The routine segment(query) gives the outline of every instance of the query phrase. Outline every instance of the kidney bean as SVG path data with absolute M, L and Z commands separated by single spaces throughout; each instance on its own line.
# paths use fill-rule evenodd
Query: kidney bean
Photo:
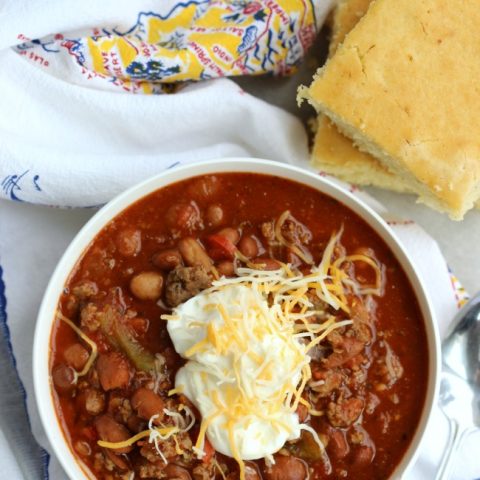
M 346 439 L 343 431 L 336 429 L 332 429 L 330 434 L 329 441 L 327 449 L 329 454 L 333 457 L 337 459 L 342 459 L 346 457 L 350 451 L 350 448 Z
M 104 354 L 100 354 L 96 366 L 100 383 L 104 391 L 106 391 L 118 388 L 125 388 L 130 384 L 131 374 L 130 365 L 124 356 L 118 352 L 113 351 Z
M 233 262 L 227 261 L 222 261 L 216 266 L 217 270 L 221 277 L 222 276 L 229 277 L 234 275 L 234 266 Z
M 238 247 L 242 254 L 249 258 L 257 257 L 259 250 L 256 240 L 251 236 L 243 236 L 239 242 Z
M 352 466 L 355 468 L 360 468 L 364 467 L 368 465 L 372 462 L 375 455 L 375 450 L 370 446 L 362 445 L 355 448 L 353 455 L 353 461 Z
M 163 270 L 169 271 L 182 264 L 182 257 L 178 249 L 169 249 L 161 251 L 155 254 L 152 259 L 152 263 L 159 268 Z
M 57 391 L 60 393 L 67 393 L 74 389 L 75 383 L 75 373 L 73 369 L 69 366 L 62 363 L 55 366 L 52 371 L 52 379 Z
M 194 238 L 190 237 L 182 238 L 178 243 L 178 247 L 181 254 L 186 264 L 190 266 L 202 266 L 207 272 L 211 270 L 212 261 L 204 249 Z
M 228 227 L 223 229 L 218 232 L 218 235 L 220 235 L 227 238 L 231 243 L 235 245 L 239 242 L 240 236 L 240 235 L 237 229 L 232 228 Z
M 134 276 L 130 281 L 130 289 L 134 296 L 142 300 L 158 300 L 162 294 L 163 286 L 163 278 L 160 273 L 152 271 L 148 271 L 146 272 L 142 272 Z
M 224 214 L 223 210 L 221 206 L 217 204 L 208 205 L 205 215 L 206 220 L 210 226 L 217 227 L 222 224 L 224 218 Z
M 86 348 L 79 343 L 74 343 L 66 348 L 63 355 L 65 360 L 68 365 L 72 366 L 75 370 L 80 371 L 82 370 L 89 358 L 89 354 Z
M 265 470 L 265 476 L 267 480 L 303 480 L 308 477 L 308 473 L 305 464 L 297 458 L 292 456 L 275 455 L 275 464 Z
M 137 255 L 141 250 L 141 231 L 137 229 L 131 227 L 127 227 L 118 233 L 116 239 L 116 245 L 119 252 L 123 255 L 128 257 Z
M 138 416 L 148 421 L 153 415 L 158 415 L 155 420 L 154 423 L 158 424 L 163 418 L 164 414 L 163 410 L 165 406 L 163 399 L 153 391 L 147 388 L 141 387 L 135 391 L 131 399 L 132 407 L 137 410 Z
M 106 441 L 114 443 L 121 442 L 129 439 L 131 435 L 130 434 L 126 427 L 116 421 L 109 415 L 106 414 L 99 417 L 95 420 L 95 425 L 100 439 Z M 124 453 L 128 453 L 132 450 L 132 446 L 114 449 L 114 452 L 119 454 Z

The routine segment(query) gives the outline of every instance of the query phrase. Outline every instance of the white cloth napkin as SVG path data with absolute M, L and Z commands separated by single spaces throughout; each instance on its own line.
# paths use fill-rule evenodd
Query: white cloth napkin
M 307 144 L 305 130 L 296 118 L 246 93 L 228 79 L 212 80 L 190 86 L 173 95 L 133 95 L 93 88 L 75 82 L 70 75 L 52 75 L 7 47 L 18 43 L 23 36 L 35 38 L 58 32 L 86 28 L 109 21 L 111 25 L 120 24 L 138 13 L 140 2 L 144 9 L 159 7 L 155 1 L 131 2 L 115 0 L 75 2 L 62 0 L 29 0 L 28 9 L 15 0 L 0 2 L 0 92 L 0 195 L 4 197 L 0 202 L 0 329 L 3 335 L 0 339 L 0 451 L 1 479 L 41 478 L 62 479 L 66 477 L 53 455 L 40 422 L 34 398 L 31 368 L 31 351 L 37 310 L 50 275 L 63 251 L 78 230 L 94 211 L 82 208 L 101 205 L 125 188 L 164 169 L 199 160 L 230 156 L 255 156 L 307 166 Z M 412 256 L 429 289 L 442 332 L 458 308 L 448 270 L 437 244 L 415 224 L 391 218 L 393 228 Z M 432 479 L 447 436 L 447 425 L 438 409 L 434 415 L 419 460 L 407 479 Z M 455 479 L 470 480 L 480 476 L 480 466 L 471 447 L 465 449 Z M 389 214 L 368 196 L 356 191 L 387 218 Z M 320 24 L 331 0 L 325 0 L 317 13 Z M 73 207 L 67 210 L 47 206 Z

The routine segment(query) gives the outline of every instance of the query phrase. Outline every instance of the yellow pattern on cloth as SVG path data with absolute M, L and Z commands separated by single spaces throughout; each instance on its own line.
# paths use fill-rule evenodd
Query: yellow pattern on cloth
M 295 71 L 295 67 L 315 38 L 316 30 L 313 2 L 301 0 L 228 1 L 219 0 L 210 1 L 194 1 L 178 2 L 164 15 L 152 12 L 140 12 L 135 24 L 128 31 L 119 31 L 115 28 L 96 28 L 78 37 L 60 34 L 39 40 L 30 41 L 16 47 L 18 52 L 30 58 L 29 50 L 33 49 L 43 54 L 68 53 L 74 60 L 84 75 L 103 78 L 128 91 L 147 93 L 159 93 L 172 90 L 172 84 L 184 81 L 195 81 L 217 77 L 264 73 L 289 74 Z

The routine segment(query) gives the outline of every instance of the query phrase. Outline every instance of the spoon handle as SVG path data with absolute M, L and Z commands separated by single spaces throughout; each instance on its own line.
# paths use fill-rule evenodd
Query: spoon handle
M 468 429 L 461 428 L 460 424 L 456 421 L 452 419 L 449 419 L 450 429 L 450 433 L 448 443 L 445 449 L 444 455 L 436 475 L 435 480 L 449 480 L 451 476 L 454 463 L 455 455 L 465 435 L 468 431 Z

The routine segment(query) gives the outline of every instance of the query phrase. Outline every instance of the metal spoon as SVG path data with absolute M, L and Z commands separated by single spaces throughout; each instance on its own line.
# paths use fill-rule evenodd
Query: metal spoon
M 457 314 L 442 345 L 443 368 L 440 391 L 440 406 L 450 422 L 450 438 L 442 461 L 435 480 L 448 480 L 452 472 L 454 455 L 457 451 L 462 441 L 471 431 L 480 426 L 480 294 L 476 294 Z

